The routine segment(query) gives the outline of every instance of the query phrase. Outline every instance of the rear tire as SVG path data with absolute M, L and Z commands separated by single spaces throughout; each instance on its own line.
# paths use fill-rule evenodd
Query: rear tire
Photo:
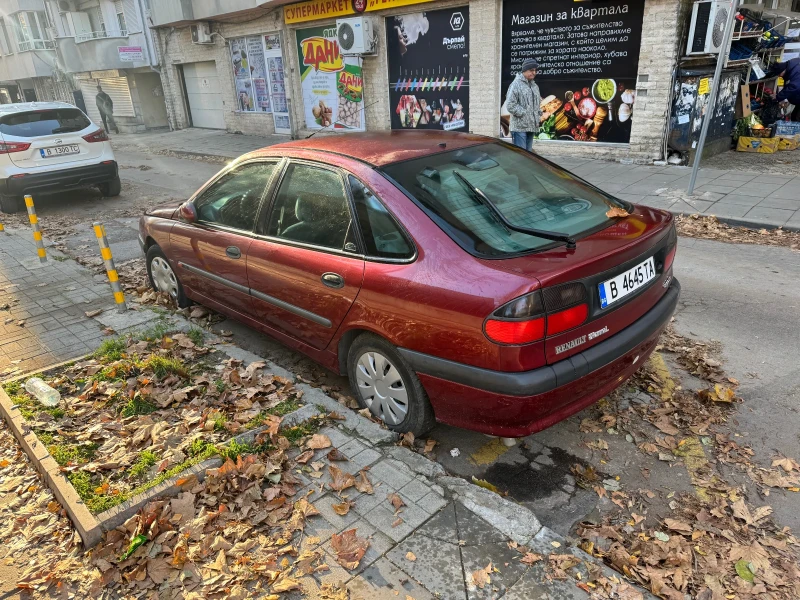
M 372 334 L 362 334 L 353 342 L 348 353 L 348 373 L 352 389 L 360 406 L 368 409 L 390 429 L 399 433 L 412 432 L 416 438 L 425 435 L 435 424 L 434 412 L 425 391 L 416 375 L 405 362 L 395 347 L 382 338 Z
M 9 195 L 0 194 L 0 209 L 3 213 L 10 214 L 20 212 L 23 207 L 22 197 Z
M 146 254 L 146 262 L 147 272 L 151 287 L 156 291 L 169 293 L 175 300 L 178 308 L 186 308 L 191 304 L 190 300 L 186 297 L 182 284 L 173 270 L 166 256 L 158 245 L 153 245 L 148 250 Z
M 115 197 L 121 195 L 121 181 L 118 175 L 117 177 L 107 182 L 102 183 L 98 187 L 101 193 L 105 197 Z

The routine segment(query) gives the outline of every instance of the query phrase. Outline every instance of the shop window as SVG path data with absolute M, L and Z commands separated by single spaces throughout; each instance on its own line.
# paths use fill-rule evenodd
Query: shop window
M 11 17 L 17 40 L 19 51 L 23 51 L 47 49 L 51 49 L 55 47 L 54 41 L 49 40 L 46 32 L 47 22 L 45 13 L 40 11 L 20 11 Z
M 235 81 L 237 109 L 242 112 L 253 112 L 272 113 L 272 108 L 267 80 L 267 68 L 260 35 L 249 37 L 231 39 L 231 58 Z

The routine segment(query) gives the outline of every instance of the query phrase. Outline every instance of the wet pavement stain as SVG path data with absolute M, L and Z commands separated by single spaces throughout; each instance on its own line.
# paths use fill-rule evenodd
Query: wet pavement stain
M 488 467 L 483 478 L 519 502 L 524 502 L 546 498 L 557 492 L 572 487 L 571 468 L 576 463 L 588 466 L 584 461 L 558 447 L 546 448 L 544 453 L 531 451 L 523 446 L 520 450 L 528 460 L 521 464 L 506 464 L 498 461 Z

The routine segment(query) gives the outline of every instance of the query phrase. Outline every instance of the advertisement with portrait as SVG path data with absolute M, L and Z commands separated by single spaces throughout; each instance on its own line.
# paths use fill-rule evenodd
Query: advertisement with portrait
M 391 129 L 433 129 L 463 131 L 469 131 L 469 16 L 468 7 L 453 8 L 388 17 L 386 21 Z
M 344 56 L 340 53 L 335 26 L 300 29 L 296 32 L 306 128 L 311 129 L 319 129 L 327 127 L 337 130 L 363 131 L 365 127 L 363 107 L 363 79 L 361 58 L 356 56 Z
M 572 0 L 504 0 L 501 78 L 501 134 L 508 137 L 510 116 L 505 103 L 507 90 L 526 58 L 535 58 L 540 65 L 535 80 L 542 97 L 542 114 L 539 139 L 582 142 L 629 143 L 636 112 L 636 88 L 645 0 L 603 0 L 595 2 L 577 3 Z

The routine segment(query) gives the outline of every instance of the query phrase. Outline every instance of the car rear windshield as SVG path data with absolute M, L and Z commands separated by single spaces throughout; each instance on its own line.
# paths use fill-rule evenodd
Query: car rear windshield
M 11 114 L 0 118 L 0 132 L 5 136 L 11 136 L 21 138 L 33 138 L 42 136 L 62 134 L 81 131 L 90 126 L 91 122 L 80 110 L 73 108 L 61 108 Z
M 617 202 L 556 166 L 549 164 L 522 150 L 499 143 L 488 144 L 432 155 L 426 158 L 391 164 L 384 168 L 384 172 L 401 185 L 436 222 L 462 247 L 475 255 L 497 258 L 529 252 L 554 244 L 551 240 L 508 230 L 455 174 L 459 174 L 492 201 L 509 222 L 517 226 L 576 236 L 611 224 L 606 214 L 610 206 L 619 206 Z

